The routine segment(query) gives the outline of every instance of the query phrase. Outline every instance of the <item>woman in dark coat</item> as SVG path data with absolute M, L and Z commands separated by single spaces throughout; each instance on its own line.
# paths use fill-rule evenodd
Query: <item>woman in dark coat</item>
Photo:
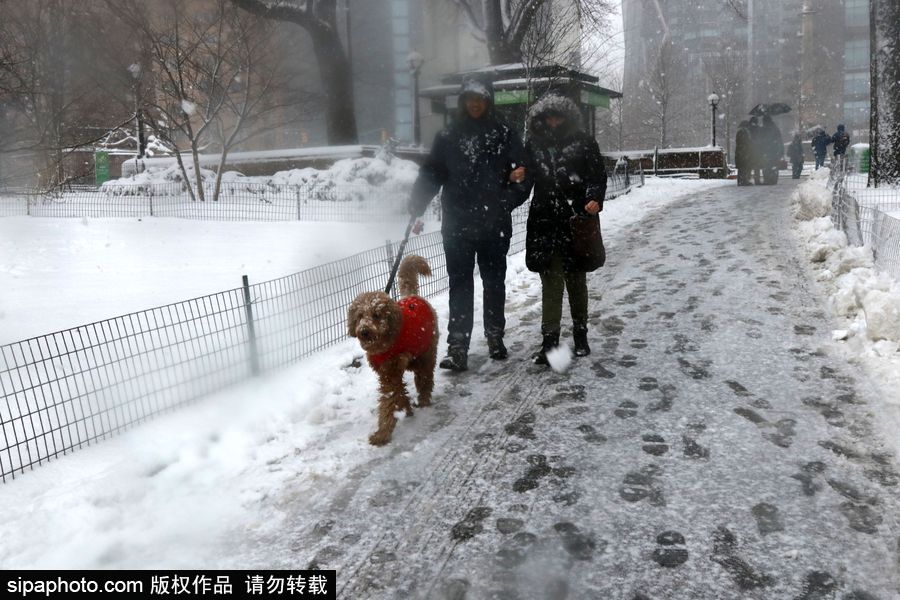
M 585 267 L 571 253 L 572 233 L 570 218 L 574 215 L 587 215 L 599 219 L 606 191 L 607 178 L 597 141 L 581 129 L 580 111 L 571 99 L 551 94 L 539 100 L 530 110 L 529 140 L 526 145 L 526 171 L 528 183 L 535 187 L 528 217 L 526 243 L 526 264 L 529 270 L 540 273 L 542 284 L 542 346 L 532 359 L 538 364 L 547 364 L 546 353 L 559 345 L 563 292 L 567 289 L 573 324 L 573 334 L 576 357 L 591 353 L 587 338 L 588 298 Z

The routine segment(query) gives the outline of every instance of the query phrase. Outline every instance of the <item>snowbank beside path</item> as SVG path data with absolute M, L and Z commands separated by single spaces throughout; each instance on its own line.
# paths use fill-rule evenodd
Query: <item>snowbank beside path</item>
M 256 557 L 237 554 L 249 535 L 257 539 L 283 531 L 289 503 L 294 512 L 330 491 L 368 461 L 392 450 L 369 447 L 366 436 L 374 429 L 378 380 L 368 366 L 351 366 L 361 353 L 355 340 L 348 340 L 270 377 L 242 385 L 145 424 L 122 435 L 54 461 L 8 483 L 0 497 L 0 540 L 0 568 L 239 568 L 266 564 L 266 548 L 260 548 Z M 601 216 L 608 247 L 612 253 L 627 226 L 685 196 L 734 182 L 649 179 L 647 186 L 606 204 Z M 532 306 L 540 300 L 540 278 L 525 268 L 523 253 L 510 257 L 507 281 L 508 294 L 526 294 Z M 444 401 L 453 380 L 440 371 L 436 377 L 435 404 Z M 476 320 L 473 351 L 485 351 L 480 329 L 481 299 L 476 293 Z M 447 295 L 433 299 L 443 330 L 446 323 Z M 481 400 L 475 395 L 454 399 L 460 410 Z M 431 417 L 428 409 L 416 413 L 417 427 L 427 427 Z M 510 327 L 517 326 L 519 315 L 510 314 Z M 395 436 L 411 425 L 400 421 Z M 116 297 L 119 288 L 111 283 L 108 294 Z
M 227 171 L 222 173 L 222 182 L 233 189 L 241 183 L 261 185 L 309 185 L 324 189 L 335 188 L 339 186 L 383 188 L 410 190 L 417 176 L 419 167 L 415 162 L 393 157 L 389 163 L 375 156 L 375 158 L 350 158 L 339 160 L 327 169 L 304 168 L 277 172 L 273 175 L 261 176 L 246 176 L 236 171 Z M 102 189 L 109 190 L 139 186 L 181 183 L 184 177 L 180 166 L 173 164 L 167 166 L 151 167 L 141 173 L 106 182 Z M 200 173 L 205 183 L 212 183 L 217 175 L 214 171 L 201 167 Z M 192 183 L 195 178 L 193 164 L 185 164 L 185 170 Z
M 797 234 L 806 246 L 809 258 L 814 266 L 816 279 L 823 285 L 829 298 L 829 307 L 843 323 L 843 327 L 833 332 L 833 339 L 840 343 L 849 360 L 862 360 L 879 383 L 887 403 L 883 415 L 893 427 L 886 427 L 887 438 L 893 441 L 896 453 L 900 458 L 900 282 L 875 269 L 871 248 L 849 246 L 846 234 L 835 228 L 831 216 L 831 194 L 824 186 L 825 176 L 818 176 L 800 185 L 792 196 Z

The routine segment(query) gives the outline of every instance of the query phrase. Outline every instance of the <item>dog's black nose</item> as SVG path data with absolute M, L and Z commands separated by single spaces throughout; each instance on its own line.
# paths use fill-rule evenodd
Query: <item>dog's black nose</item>
M 359 330 L 358 335 L 359 338 L 364 340 L 368 340 L 371 334 L 370 330 L 368 328 L 364 327 Z

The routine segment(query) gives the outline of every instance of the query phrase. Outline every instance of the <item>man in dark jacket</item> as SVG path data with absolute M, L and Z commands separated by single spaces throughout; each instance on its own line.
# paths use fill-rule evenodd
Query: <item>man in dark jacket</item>
M 735 153 L 734 160 L 738 171 L 737 180 L 737 186 L 743 186 L 750 185 L 750 174 L 753 167 L 752 146 L 750 128 L 750 123 L 747 119 L 740 122 L 736 136 L 735 145 Z
M 802 171 L 804 158 L 801 135 L 797 132 L 794 136 L 788 150 L 788 154 L 792 167 L 792 179 L 799 179 Z
M 838 124 L 836 133 L 830 138 L 834 145 L 833 148 L 834 157 L 844 156 L 850 143 L 850 136 L 845 130 L 845 126 L 842 124 Z
M 524 149 L 518 134 L 496 116 L 493 109 L 493 94 L 490 85 L 474 80 L 464 82 L 460 94 L 457 118 L 436 136 L 429 156 L 421 167 L 409 204 L 411 216 L 421 216 L 432 199 L 442 187 L 442 232 L 449 282 L 448 352 L 439 367 L 459 371 L 465 371 L 473 323 L 474 297 L 474 269 L 477 261 L 483 285 L 484 327 L 491 359 L 506 359 L 507 353 L 503 340 L 505 329 L 505 281 L 508 252 L 512 230 L 510 212 L 527 199 L 520 185 L 509 182 L 511 171 L 524 163 Z
M 825 159 L 827 155 L 827 146 L 832 143 L 832 139 L 822 128 L 817 128 L 811 141 L 811 146 L 815 156 L 815 170 L 817 170 L 824 165 Z
M 559 345 L 563 292 L 568 291 L 576 357 L 591 354 L 587 338 L 588 324 L 588 295 L 585 272 L 597 267 L 583 265 L 572 252 L 573 232 L 569 219 L 575 215 L 589 215 L 594 218 L 601 211 L 606 191 L 607 177 L 597 141 L 580 128 L 581 116 L 577 106 L 571 99 L 557 95 L 549 95 L 536 102 L 530 111 L 529 139 L 526 145 L 526 161 L 527 185 L 534 185 L 534 192 L 528 218 L 526 241 L 526 267 L 540 274 L 542 285 L 542 346 L 532 359 L 538 364 L 547 364 L 547 352 Z

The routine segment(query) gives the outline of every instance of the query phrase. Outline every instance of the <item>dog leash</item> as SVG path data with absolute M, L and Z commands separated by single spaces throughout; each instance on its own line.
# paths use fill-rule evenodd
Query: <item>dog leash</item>
M 398 250 L 398 253 L 394 261 L 384 293 L 389 294 L 394 282 L 396 274 L 403 256 L 405 248 L 415 223 L 418 219 L 414 215 L 410 220 L 406 229 L 405 233 Z

